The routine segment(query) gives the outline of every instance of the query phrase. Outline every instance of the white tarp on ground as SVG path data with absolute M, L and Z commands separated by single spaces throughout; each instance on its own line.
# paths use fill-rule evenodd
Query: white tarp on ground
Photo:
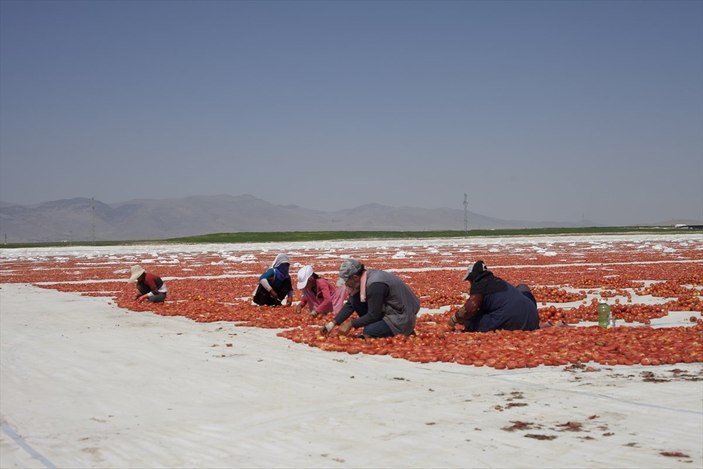
M 506 370 L 441 363 L 419 364 L 389 357 L 326 352 L 277 337 L 274 330 L 235 327 L 229 323 L 198 323 L 182 318 L 132 312 L 118 308 L 106 299 L 53 291 L 22 284 L 0 284 L 0 468 L 69 467 L 418 467 L 703 467 L 703 363 L 652 367 L 593 365 L 597 371 L 559 366 Z M 661 325 L 683 324 L 689 315 L 661 320 Z
M 223 323 L 196 323 L 189 320 L 121 310 L 100 299 L 21 285 L 3 285 L 0 308 L 1 355 L 0 404 L 3 427 L 0 437 L 1 467 L 482 467 L 701 467 L 703 432 L 703 385 L 690 377 L 702 378 L 702 364 L 652 367 L 599 366 L 596 372 L 542 366 L 534 369 L 504 370 L 447 364 L 418 364 L 386 357 L 325 352 L 276 337 L 275 331 L 236 327 Z M 687 456 L 663 456 L 661 452 L 680 453 Z

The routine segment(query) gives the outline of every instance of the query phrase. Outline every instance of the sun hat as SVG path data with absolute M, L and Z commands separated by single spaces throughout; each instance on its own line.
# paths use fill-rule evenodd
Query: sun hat
M 365 267 L 358 260 L 352 259 L 348 259 L 343 261 L 340 267 L 339 274 L 340 280 L 345 282 L 354 275 L 362 271 Z
M 473 266 L 468 269 L 463 279 L 465 281 L 471 281 L 477 277 L 480 273 L 488 271 L 486 264 L 481 259 L 473 264 Z
M 135 265 L 131 267 L 131 275 L 128 281 L 129 282 L 136 282 L 138 279 L 145 271 L 142 267 L 138 265 Z
M 297 287 L 301 290 L 305 288 L 309 279 L 313 273 L 313 269 L 311 265 L 306 265 L 300 269 L 297 275 L 298 279 Z

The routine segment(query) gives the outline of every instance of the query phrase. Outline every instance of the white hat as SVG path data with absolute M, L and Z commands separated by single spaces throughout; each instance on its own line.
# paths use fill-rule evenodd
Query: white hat
M 145 271 L 142 267 L 138 265 L 135 265 L 131 267 L 131 275 L 128 281 L 129 282 L 136 282 L 137 280 Z
M 310 265 L 306 265 L 300 269 L 297 275 L 298 279 L 297 287 L 301 290 L 305 288 L 309 279 L 313 273 L 313 267 Z

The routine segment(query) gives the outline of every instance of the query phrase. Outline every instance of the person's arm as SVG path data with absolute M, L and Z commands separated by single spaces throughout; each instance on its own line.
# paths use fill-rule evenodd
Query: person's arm
M 323 281 L 321 282 L 319 278 L 317 282 L 318 293 L 322 296 L 322 300 L 315 308 L 315 310 L 320 311 L 326 311 L 332 309 L 332 302 L 333 292 L 332 287 L 329 282 Z
M 156 284 L 154 280 L 150 274 L 145 273 L 143 279 L 138 281 L 137 287 L 140 293 L 135 299 L 139 302 L 146 300 L 155 294 L 154 291 L 156 291 Z M 145 291 L 147 293 L 141 293 Z
M 274 278 L 275 274 L 273 269 L 269 269 L 263 273 L 259 278 L 259 282 L 265 290 L 267 290 L 272 296 L 277 297 L 277 294 L 270 283 L 268 278 Z
M 321 331 L 324 334 L 331 332 L 334 327 L 340 325 L 350 317 L 354 311 L 354 308 L 349 300 L 347 300 L 342 308 L 333 320 L 329 321 L 326 325 L 322 326 Z
M 483 294 L 479 293 L 471 294 L 464 304 L 450 319 L 450 323 L 452 326 L 458 322 L 464 322 L 468 319 L 474 316 L 480 309 L 482 304 L 483 298 Z
M 390 287 L 384 283 L 376 282 L 378 283 L 372 283 L 367 289 L 367 302 L 368 308 L 367 313 L 353 320 L 352 323 L 352 328 L 360 328 L 378 321 L 382 319 L 384 315 L 383 311 L 383 307 L 390 291 Z
M 347 300 L 342 308 L 333 320 L 334 324 L 338 325 L 342 323 L 348 319 L 354 312 L 354 308 L 349 300 Z
M 138 281 L 137 286 L 139 293 L 136 295 L 135 300 L 139 302 L 143 301 L 147 299 L 151 293 L 150 288 L 146 283 L 142 281 Z M 145 292 L 147 293 L 142 293 Z
M 480 310 L 483 300 L 483 293 L 476 293 L 470 295 L 463 306 L 465 313 L 462 318 L 467 319 L 473 316 Z

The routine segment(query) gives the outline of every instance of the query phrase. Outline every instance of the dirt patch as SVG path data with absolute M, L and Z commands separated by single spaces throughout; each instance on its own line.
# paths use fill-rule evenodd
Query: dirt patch
M 678 457 L 689 458 L 690 456 L 681 452 L 675 451 L 661 451 L 660 454 L 664 456 L 671 457 Z
M 557 431 L 564 431 L 579 432 L 584 431 L 583 428 L 583 424 L 579 422 L 573 421 L 568 421 L 568 422 L 557 424 L 557 427 L 561 429 Z
M 523 407 L 529 405 L 526 403 L 515 403 L 511 402 L 507 404 L 506 404 L 505 408 L 508 409 L 508 408 L 517 407 Z
M 523 435 L 527 438 L 531 438 L 539 440 L 553 440 L 557 438 L 557 436 L 551 435 L 531 434 L 525 434 L 527 435 Z
M 517 421 L 511 421 L 511 425 L 501 428 L 502 430 L 511 432 L 520 430 L 542 429 L 541 425 L 535 424 L 531 422 Z

